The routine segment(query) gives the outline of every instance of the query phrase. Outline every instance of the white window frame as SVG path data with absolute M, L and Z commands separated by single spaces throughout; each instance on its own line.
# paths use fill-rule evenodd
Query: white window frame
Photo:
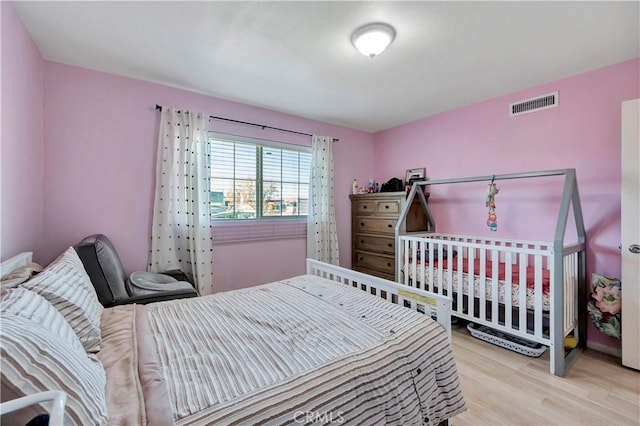
M 306 238 L 307 224 L 307 215 L 301 216 L 262 216 L 251 219 L 236 219 L 212 220 L 213 236 L 214 244 L 220 244 L 236 242 L 246 242 L 279 239 L 291 239 Z M 209 131 L 209 140 L 216 139 L 230 140 L 237 142 L 252 144 L 268 148 L 274 148 L 311 153 L 311 147 L 284 143 L 276 141 L 235 135 Z M 257 193 L 256 204 L 261 204 L 261 197 Z M 261 181 L 262 177 L 257 176 L 255 181 Z

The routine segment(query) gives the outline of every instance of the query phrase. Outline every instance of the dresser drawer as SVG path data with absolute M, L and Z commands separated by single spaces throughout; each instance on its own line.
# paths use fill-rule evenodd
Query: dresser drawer
M 370 251 L 382 252 L 391 254 L 395 254 L 395 237 L 384 237 L 360 234 L 356 234 L 354 242 L 356 249 Z
M 355 223 L 355 232 L 369 232 L 378 233 L 391 234 L 395 235 L 395 226 L 398 219 L 392 218 L 379 218 L 357 217 Z
M 395 265 L 394 256 L 366 252 L 360 251 L 356 251 L 356 267 L 377 270 L 389 274 L 395 274 Z
M 367 200 L 365 201 L 359 201 L 355 202 L 355 210 L 357 214 L 374 214 L 376 211 L 378 203 L 377 201 Z
M 376 211 L 378 214 L 393 214 L 397 215 L 400 211 L 400 200 L 390 200 L 388 201 L 378 201 Z

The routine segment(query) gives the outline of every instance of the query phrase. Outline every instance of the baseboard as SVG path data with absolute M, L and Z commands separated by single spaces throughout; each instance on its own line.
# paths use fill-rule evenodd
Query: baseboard
M 622 352 L 621 348 L 613 348 L 609 346 L 594 342 L 587 341 L 587 348 L 601 352 L 607 354 L 620 358 L 622 358 Z

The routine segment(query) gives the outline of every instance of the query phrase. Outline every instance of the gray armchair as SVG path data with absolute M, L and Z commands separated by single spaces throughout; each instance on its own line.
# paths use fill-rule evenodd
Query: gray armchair
M 100 303 L 106 307 L 134 303 L 143 304 L 174 299 L 194 297 L 198 296 L 198 292 L 180 271 L 168 271 L 162 274 L 146 272 L 134 272 L 128 278 L 125 273 L 120 259 L 112 243 L 104 234 L 94 234 L 85 238 L 74 247 L 86 270 L 96 291 Z M 182 280 L 177 280 L 176 276 Z

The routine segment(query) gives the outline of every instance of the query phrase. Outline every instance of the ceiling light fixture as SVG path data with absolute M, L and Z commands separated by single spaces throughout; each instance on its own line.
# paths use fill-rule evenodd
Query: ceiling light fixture
M 354 31 L 351 37 L 352 44 L 357 48 L 359 52 L 366 56 L 373 58 L 383 52 L 386 48 L 395 38 L 395 29 L 391 26 L 385 23 L 372 23 L 363 26 Z

